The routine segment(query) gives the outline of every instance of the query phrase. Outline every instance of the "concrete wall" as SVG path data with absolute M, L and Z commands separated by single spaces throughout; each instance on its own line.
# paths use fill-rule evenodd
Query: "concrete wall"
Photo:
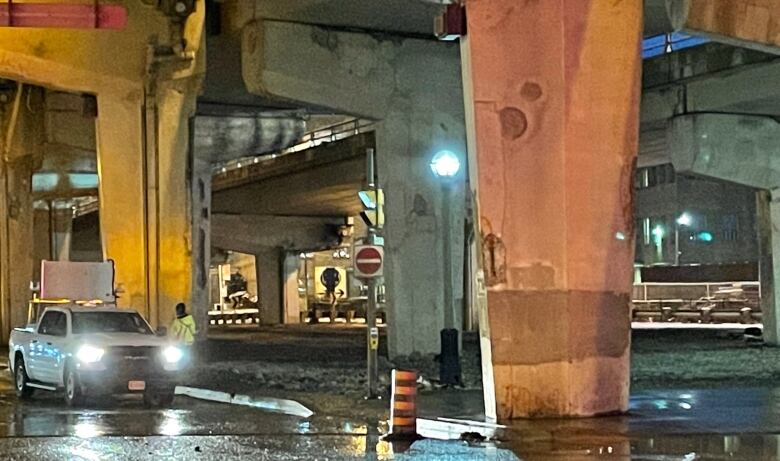
M 433 41 L 352 33 L 293 23 L 255 21 L 244 26 L 243 74 L 250 92 L 304 104 L 309 104 L 380 120 L 376 134 L 379 180 L 386 193 L 386 282 L 390 328 L 388 337 L 391 356 L 416 351 L 430 353 L 439 351 L 439 331 L 443 325 L 442 236 L 446 228 L 452 241 L 453 261 L 462 261 L 463 205 L 463 185 L 457 184 L 452 204 L 451 223 L 442 222 L 441 189 L 429 170 L 430 157 L 439 149 L 448 148 L 460 154 L 465 154 L 464 123 L 459 51 L 457 46 Z M 453 275 L 455 305 L 462 297 L 462 273 L 457 269 Z M 459 310 L 456 325 L 461 323 Z

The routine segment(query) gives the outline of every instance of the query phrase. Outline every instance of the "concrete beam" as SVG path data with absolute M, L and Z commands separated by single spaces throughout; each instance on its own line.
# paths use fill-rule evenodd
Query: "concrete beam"
M 239 215 L 217 214 L 212 214 L 211 240 L 212 246 L 217 248 L 251 254 L 256 254 L 267 248 L 276 248 L 294 251 L 312 251 L 336 247 L 339 242 L 338 227 L 344 224 L 344 220 L 335 218 L 293 217 L 277 216 Z
M 680 75 L 679 79 L 644 90 L 642 95 L 641 112 L 641 121 L 643 125 L 664 120 L 685 112 L 727 112 L 762 115 L 780 115 L 780 61 L 772 60 L 767 62 L 730 69 L 722 69 L 718 72 L 686 78 L 681 71 L 675 69 L 674 74 Z
M 780 187 L 780 124 L 774 118 L 754 116 L 721 114 L 691 114 L 672 118 L 669 127 L 669 151 L 676 171 L 682 173 L 691 173 L 724 180 L 762 189 L 775 189 Z
M 200 115 L 195 118 L 194 125 L 194 144 L 197 151 L 212 162 L 224 162 L 240 158 L 258 155 L 283 149 L 297 142 L 304 135 L 306 123 L 303 119 L 292 117 L 252 117 L 208 116 Z
M 674 29 L 690 34 L 708 36 L 714 40 L 733 45 L 780 55 L 780 10 L 775 2 L 756 0 L 671 0 L 666 3 L 671 6 L 669 13 Z
M 317 147 L 250 165 L 237 170 L 218 175 L 214 179 L 213 209 L 215 213 L 240 214 L 314 216 L 356 216 L 362 209 L 357 193 L 365 185 L 365 172 L 366 150 L 374 147 L 374 133 L 364 133 L 337 142 L 327 143 Z
M 232 29 L 239 28 L 249 21 L 261 18 L 278 21 L 314 24 L 332 27 L 372 30 L 401 35 L 405 34 L 433 37 L 433 19 L 442 10 L 441 5 L 415 0 L 340 0 L 336 2 L 324 0 L 230 0 L 226 2 L 226 24 Z

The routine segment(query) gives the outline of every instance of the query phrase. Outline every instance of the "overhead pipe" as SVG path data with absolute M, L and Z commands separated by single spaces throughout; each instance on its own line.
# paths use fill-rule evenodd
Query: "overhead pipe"
M 12 0 L 7 0 L 0 3 L 0 27 L 66 28 L 83 29 L 111 29 L 116 30 L 123 29 L 127 26 L 128 14 L 126 8 L 121 5 L 101 5 L 96 1 L 91 4 L 20 3 L 16 3 Z

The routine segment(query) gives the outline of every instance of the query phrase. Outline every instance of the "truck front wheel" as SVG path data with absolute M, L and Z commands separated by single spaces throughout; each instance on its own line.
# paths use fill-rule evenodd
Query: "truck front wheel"
M 14 373 L 16 393 L 19 398 L 25 400 L 30 399 L 34 391 L 35 390 L 28 385 L 29 381 L 29 378 L 26 372 L 24 361 L 21 357 L 16 360 Z
M 72 407 L 76 407 L 82 405 L 84 401 L 83 391 L 79 382 L 77 374 L 73 371 L 73 367 L 68 367 L 65 372 L 65 400 L 68 405 Z

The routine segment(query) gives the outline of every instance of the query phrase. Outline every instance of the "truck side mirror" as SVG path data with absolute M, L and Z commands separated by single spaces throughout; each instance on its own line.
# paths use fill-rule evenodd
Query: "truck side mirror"
M 159 326 L 156 332 L 156 336 L 163 337 L 167 336 L 167 328 L 164 326 Z

